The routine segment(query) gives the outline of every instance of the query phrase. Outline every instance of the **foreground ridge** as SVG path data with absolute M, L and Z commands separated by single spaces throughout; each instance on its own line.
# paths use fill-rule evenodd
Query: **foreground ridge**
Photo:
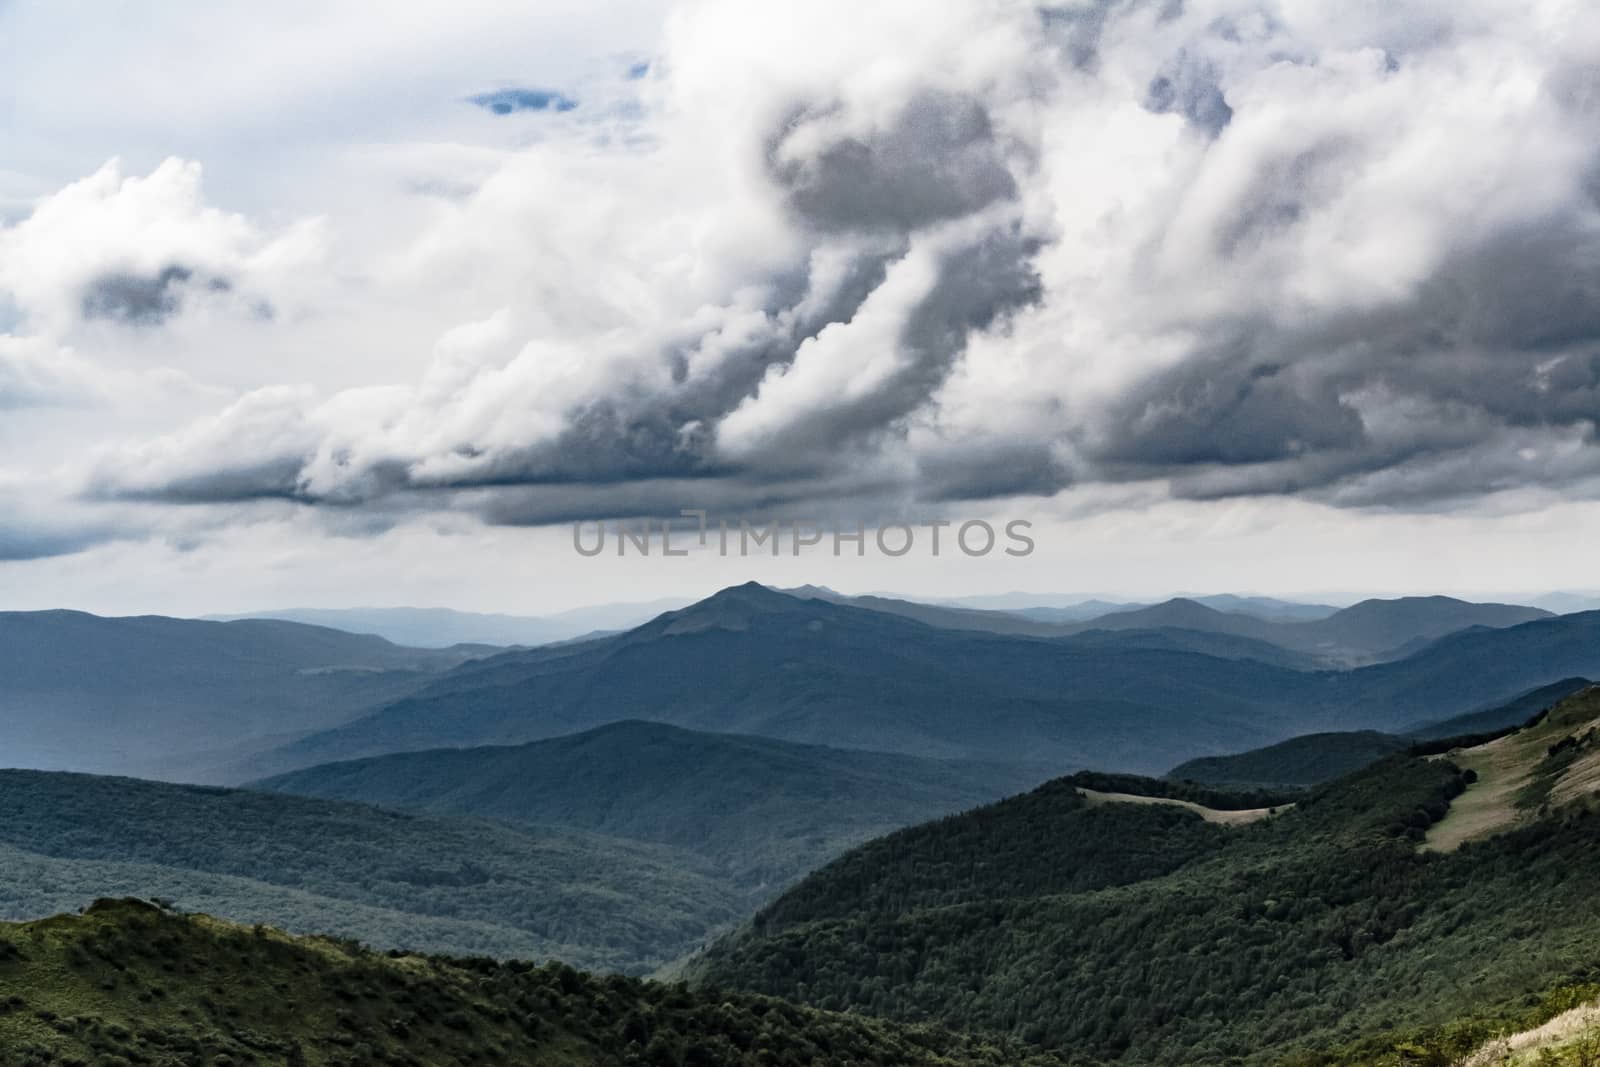
M 704 991 L 616 976 L 594 977 L 564 965 L 374 953 L 346 940 L 292 937 L 266 927 L 243 927 L 200 915 L 176 915 L 139 900 L 99 900 L 82 914 L 0 926 L 0 1045 L 6 1065 L 82 1064 L 229 1065 L 420 1065 L 490 1063 L 556 1067 L 569 1065 L 696 1064 L 710 1065 L 845 1063 L 941 1067 L 1057 1062 L 925 1027 L 903 1027 L 807 1009 L 762 997 Z

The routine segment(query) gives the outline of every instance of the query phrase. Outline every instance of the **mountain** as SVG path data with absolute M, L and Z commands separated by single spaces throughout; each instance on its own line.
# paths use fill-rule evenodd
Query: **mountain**
M 378 635 L 398 644 L 422 648 L 440 648 L 461 644 L 477 644 L 501 647 L 541 645 L 575 639 L 596 633 L 631 628 L 663 612 L 685 606 L 688 601 L 679 597 L 646 602 L 591 606 L 545 616 L 470 613 L 441 608 L 279 609 L 248 614 L 211 617 L 217 621 L 272 619 L 333 628 L 354 633 Z
M 1145 649 L 1196 653 L 1215 658 L 1237 660 L 1251 660 L 1296 671 L 1326 670 L 1326 664 L 1317 656 L 1288 649 L 1264 640 L 1220 632 L 1172 627 L 1147 629 L 1083 630 L 1058 640 L 1078 650 L 1102 649 L 1108 651 Z
M 1114 630 L 1179 628 L 1226 634 L 1274 644 L 1286 649 L 1319 656 L 1332 665 L 1352 666 L 1404 657 L 1441 637 L 1474 627 L 1503 628 L 1552 616 L 1548 611 L 1515 605 L 1474 604 L 1446 597 L 1411 597 L 1388 600 L 1366 600 L 1320 619 L 1308 621 L 1274 621 L 1237 611 L 1224 611 L 1190 599 L 1178 598 L 1148 607 L 1106 615 L 1068 627 L 1067 632 L 1081 632 L 1088 629 Z
M 251 788 L 447 814 L 468 815 L 581 830 L 673 846 L 703 856 L 715 870 L 746 890 L 785 884 L 854 845 L 897 828 L 986 803 L 1037 785 L 1047 774 L 1015 764 L 979 764 L 796 744 L 755 737 L 700 733 L 657 723 L 624 721 L 579 734 L 520 746 L 433 750 L 318 766 L 252 784 Z
M 1333 615 L 1339 609 L 1329 605 L 1294 602 L 1267 597 L 1220 594 L 1180 598 L 1223 613 L 1239 614 L 1267 621 L 1313 621 Z M 1015 612 L 1037 620 L 1068 623 L 1086 621 L 1112 614 L 1139 610 L 1155 606 L 1148 604 L 1091 600 L 1078 603 L 1056 606 L 1031 606 L 1015 608 Z
M 1600 690 L 1587 690 L 1515 735 L 1436 758 L 1400 754 L 1306 793 L 1293 804 L 1223 822 L 1226 811 L 1178 802 L 1173 783 L 1128 784 L 1098 798 L 1071 780 L 869 843 L 814 873 L 692 963 L 687 972 L 696 983 L 770 994 L 887 1019 L 926 1021 L 1022 1041 L 1087 1062 L 1216 1064 L 1457 1063 L 1496 1034 L 1536 1024 L 1600 993 L 1600 914 L 1592 902 L 1600 862 Z
M 1192 597 L 1197 602 L 1220 612 L 1251 615 L 1269 621 L 1308 622 L 1328 618 L 1340 610 L 1333 605 L 1287 601 L 1270 597 L 1219 594 Z
M 938 627 L 1040 637 L 1057 637 L 1110 630 L 1120 631 L 1134 629 L 1167 635 L 1169 646 L 1184 645 L 1198 651 L 1218 648 L 1220 654 L 1282 662 L 1308 669 L 1324 665 L 1318 659 L 1273 642 L 1271 626 L 1237 625 L 1215 619 L 1216 613 L 1237 609 L 1241 618 L 1254 621 L 1317 618 L 1336 610 L 1257 598 L 1223 596 L 1203 598 L 1218 605 L 1207 610 L 1185 613 L 1189 605 L 1208 608 L 1199 601 L 1177 600 L 1152 608 L 1094 602 L 1063 608 L 1031 608 L 1012 611 L 979 609 L 872 595 L 848 596 L 817 585 L 777 591 L 802 599 L 816 599 L 896 615 Z M 1094 627 L 1092 620 L 1114 614 L 1118 616 L 1110 627 Z M 1129 618 L 1143 618 L 1149 625 L 1129 626 Z M 1230 640 L 1232 647 L 1219 642 L 1218 637 Z
M 639 716 L 690 729 L 947 759 L 1022 762 L 1063 770 L 1093 764 L 1120 769 L 1161 770 L 1196 754 L 1248 748 L 1292 733 L 1299 709 L 1280 700 L 1315 677 L 1261 663 L 1158 649 L 1077 648 L 1068 642 L 933 627 L 874 610 L 785 595 L 753 584 L 733 588 L 621 635 L 555 648 L 510 653 L 462 667 L 415 694 L 348 725 L 305 738 L 239 770 L 241 780 L 325 762 L 435 747 L 525 743 Z
M 1553 616 L 1549 611 L 1519 605 L 1472 603 L 1441 596 L 1365 600 L 1318 621 L 1285 628 L 1295 634 L 1296 647 L 1309 652 L 1325 648 L 1375 656 L 1476 627 L 1503 628 Z
M 1594 676 L 1600 666 L 1600 611 L 1549 617 L 1501 629 L 1473 628 L 1441 638 L 1409 657 L 1331 676 L 1331 688 L 1348 711 L 1347 718 L 1329 725 L 1407 732 L 1421 723 L 1435 723 L 1489 707 L 1500 707 L 1544 686 L 1563 684 L 1553 680 Z M 1361 709 L 1381 705 L 1384 716 L 1366 717 Z M 1460 724 L 1452 723 L 1448 733 L 1458 732 Z
M 815 599 L 879 612 L 910 619 L 936 627 L 1003 634 L 1049 637 L 1060 636 L 1066 631 L 1056 622 L 1036 620 L 1019 613 L 958 607 L 873 595 L 849 596 L 820 586 L 803 586 L 798 588 L 774 590 L 799 599 Z
M 1536 714 L 1549 708 L 1570 696 L 1594 684 L 1589 678 L 1572 677 L 1533 689 L 1512 700 L 1437 722 L 1423 724 L 1404 731 L 1408 736 L 1428 740 L 1453 738 L 1493 732 L 1526 722 Z
M 1525 601 L 1530 604 L 1557 613 L 1570 613 L 1596 610 L 1600 610 L 1600 593 L 1592 592 L 1557 592 L 1532 596 Z
M 278 621 L 209 622 L 156 617 L 107 618 L 71 611 L 0 612 L 0 749 L 9 765 L 204 778 L 210 765 L 280 743 L 297 733 L 327 728 L 412 692 L 434 676 L 488 651 L 477 647 L 425 650 L 399 647 L 379 638 Z
M 273 794 L 51 772 L 0 771 L 0 918 L 25 919 L 76 908 L 100 895 L 162 896 L 185 910 L 203 910 L 239 921 L 354 938 L 379 947 L 566 960 L 583 965 L 638 972 L 650 970 L 700 944 L 711 931 L 744 915 L 748 899 L 686 852 L 587 834 L 404 813 L 362 805 Z
M 1023 613 L 1035 610 L 1083 611 L 1077 618 L 1090 618 L 1100 614 L 1142 606 L 1141 604 L 1109 599 L 1103 596 L 1091 596 L 1068 594 L 1046 594 L 1015 591 L 1008 593 L 939 598 L 928 602 L 953 607 L 996 611 L 1019 612 Z M 879 593 L 885 597 L 893 594 Z
M 1373 731 L 1310 734 L 1233 756 L 1207 757 L 1185 762 L 1168 772 L 1168 779 L 1218 785 L 1281 786 L 1300 787 L 1316 785 L 1341 777 L 1377 762 L 1387 756 L 1410 749 L 1410 739 Z
M 318 1064 L 517 1064 L 526 1067 L 622 1067 L 629 1064 L 697 1064 L 715 1067 L 794 1063 L 961 1067 L 1057 1064 L 1061 1061 L 928 1028 L 908 1028 L 733 994 L 695 995 L 679 986 L 583 974 L 566 965 L 384 955 L 328 938 L 294 938 L 279 932 L 164 911 L 140 900 L 99 900 L 80 914 L 0 927 L 0 981 L 13 992 L 0 1003 L 0 1045 L 17 1064 L 255 1064 L 272 1067 Z
M 234 782 L 321 763 L 438 747 L 521 744 L 638 717 L 692 729 L 947 759 L 1022 762 L 1064 771 L 1086 766 L 1154 774 L 1198 756 L 1229 754 L 1319 731 L 1367 729 L 1389 731 L 1482 707 L 1486 696 L 1506 700 L 1556 678 L 1600 672 L 1600 613 L 1554 617 L 1503 629 L 1476 629 L 1442 639 L 1404 660 L 1345 671 L 1306 672 L 1256 660 L 1227 658 L 1133 640 L 1122 648 L 1107 640 L 1048 639 L 947 629 L 856 606 L 792 597 L 752 584 L 733 588 L 620 635 L 557 647 L 514 652 L 464 665 L 400 700 L 344 726 L 305 737 L 234 768 Z

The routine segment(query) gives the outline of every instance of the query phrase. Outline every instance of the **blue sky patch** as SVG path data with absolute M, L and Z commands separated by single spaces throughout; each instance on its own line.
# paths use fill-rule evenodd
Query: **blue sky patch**
M 564 112 L 574 110 L 579 105 L 576 100 L 556 90 L 525 88 L 508 88 L 469 96 L 468 101 L 497 115 L 506 115 L 521 111 L 545 111 Z

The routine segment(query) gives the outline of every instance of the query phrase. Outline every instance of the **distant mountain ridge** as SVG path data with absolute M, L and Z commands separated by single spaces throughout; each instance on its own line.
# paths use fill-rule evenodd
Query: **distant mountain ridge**
M 315 763 L 438 746 L 518 743 L 580 731 L 645 712 L 651 720 L 709 732 L 753 734 L 793 741 L 932 757 L 1046 763 L 1063 769 L 1096 761 L 1140 765 L 1153 753 L 1187 750 L 1189 739 L 1161 740 L 1170 727 L 1185 724 L 1219 738 L 1257 738 L 1271 715 L 1258 699 L 1300 676 L 1265 664 L 1143 649 L 1111 653 L 1040 639 L 934 627 L 874 610 L 789 596 L 752 583 L 732 588 L 623 634 L 564 647 L 503 654 L 442 677 L 416 694 L 356 723 L 286 746 L 275 755 L 284 762 L 254 777 Z M 1216 687 L 1235 692 L 1226 716 L 1214 717 Z
M 1176 598 L 1151 607 L 1110 614 L 1072 625 L 1065 631 L 1173 628 L 1218 632 L 1270 643 L 1290 650 L 1321 656 L 1334 664 L 1357 666 L 1377 661 L 1401 658 L 1432 641 L 1474 627 L 1503 628 L 1555 616 L 1549 611 L 1516 605 L 1478 604 L 1437 596 L 1364 601 L 1311 621 L 1271 621 L 1246 613 L 1222 611 L 1190 599 Z
M 439 650 L 402 648 L 380 638 L 280 621 L 205 622 L 155 616 L 108 618 L 72 611 L 0 612 L 0 750 L 10 765 L 180 777 L 203 776 L 206 765 L 279 743 L 296 733 L 333 726 L 412 692 L 430 678 L 492 650 L 468 646 Z
M 1509 698 L 1554 678 L 1600 672 L 1600 613 L 1546 618 L 1503 629 L 1474 629 L 1442 638 L 1408 659 L 1341 672 L 1315 672 L 1173 648 L 1003 635 L 936 627 L 872 609 L 787 595 L 753 584 L 733 588 L 622 634 L 555 648 L 508 653 L 464 666 L 427 684 L 414 694 L 351 724 L 297 741 L 236 772 L 239 777 L 260 777 L 318 763 L 442 746 L 520 744 L 639 716 L 691 729 L 941 758 L 1014 761 L 1159 773 L 1188 758 L 1239 751 L 1330 728 L 1395 730 L 1412 722 L 1440 719 L 1482 706 L 1485 694 Z
M 599 632 L 623 630 L 639 624 L 664 611 L 682 607 L 688 602 L 685 598 L 668 598 L 649 602 L 592 606 L 542 616 L 474 613 L 442 608 L 285 609 L 208 617 L 214 621 L 269 619 L 297 622 L 380 636 L 398 644 L 426 648 L 438 648 L 461 644 L 478 644 L 502 647 L 531 646 L 567 641 Z
M 1008 610 L 979 609 L 878 596 L 848 596 L 823 587 L 805 586 L 781 592 L 897 615 L 940 627 L 1039 637 L 1067 637 L 1091 631 L 1185 631 L 1226 636 L 1296 653 L 1300 660 L 1277 660 L 1298 666 L 1356 666 L 1402 657 L 1441 637 L 1476 626 L 1500 628 L 1553 615 L 1546 610 L 1516 605 L 1471 603 L 1447 597 L 1410 597 L 1364 601 L 1343 609 L 1226 595 L 1197 598 L 1178 597 L 1153 605 L 1125 606 L 1103 603 L 1067 607 Z

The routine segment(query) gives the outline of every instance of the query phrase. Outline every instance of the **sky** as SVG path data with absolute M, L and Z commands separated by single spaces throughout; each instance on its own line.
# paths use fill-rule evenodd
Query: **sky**
M 149 7 L 0 0 L 0 608 L 194 614 L 302 606 L 411 605 L 527 613 L 699 593 L 746 579 L 943 597 L 1019 590 L 1149 597 L 1179 591 L 1321 596 L 1442 592 L 1477 597 L 1599 589 L 1600 443 L 1600 26 L 1576 0 L 1076 0 L 754 4 L 732 0 L 428 4 L 178 2 Z M 828 528 L 913 529 L 910 552 L 781 546 L 780 554 L 580 555 L 573 533 L 672 520 L 689 508 L 729 522 L 801 521 Z M 1027 522 L 1029 553 L 952 551 L 951 531 Z

